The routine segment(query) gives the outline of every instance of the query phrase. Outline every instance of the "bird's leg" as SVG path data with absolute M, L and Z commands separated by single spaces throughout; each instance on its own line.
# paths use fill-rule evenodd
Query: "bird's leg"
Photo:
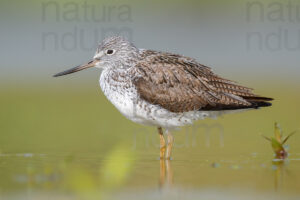
M 165 155 L 166 147 L 166 143 L 163 135 L 163 131 L 161 127 L 158 127 L 158 131 L 160 139 L 160 159 L 164 159 Z
M 167 142 L 166 155 L 166 159 L 169 160 L 170 160 L 171 156 L 172 149 L 174 141 L 174 138 L 171 133 L 167 130 Z

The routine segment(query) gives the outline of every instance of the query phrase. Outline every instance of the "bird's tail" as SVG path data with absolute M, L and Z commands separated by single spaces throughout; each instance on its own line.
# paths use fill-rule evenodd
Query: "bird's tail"
M 249 97 L 241 97 L 243 98 L 247 101 L 251 103 L 251 106 L 249 107 L 256 108 L 263 107 L 267 107 L 272 105 L 273 104 L 269 102 L 273 100 L 273 98 L 265 97 L 255 96 L 251 96 Z

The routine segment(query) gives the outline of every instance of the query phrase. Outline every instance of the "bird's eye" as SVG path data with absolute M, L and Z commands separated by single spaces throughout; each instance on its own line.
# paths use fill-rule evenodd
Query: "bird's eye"
M 110 49 L 106 51 L 106 54 L 111 55 L 115 52 L 114 50 Z

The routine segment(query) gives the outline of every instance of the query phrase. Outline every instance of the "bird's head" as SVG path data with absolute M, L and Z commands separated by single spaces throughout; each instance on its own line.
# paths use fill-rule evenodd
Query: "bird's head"
M 123 37 L 110 37 L 105 39 L 100 43 L 94 56 L 92 60 L 87 63 L 70 69 L 59 73 L 54 75 L 54 77 L 62 76 L 83 70 L 89 68 L 94 67 L 102 69 L 109 68 L 127 68 L 131 66 L 139 55 L 139 51 L 136 47 Z

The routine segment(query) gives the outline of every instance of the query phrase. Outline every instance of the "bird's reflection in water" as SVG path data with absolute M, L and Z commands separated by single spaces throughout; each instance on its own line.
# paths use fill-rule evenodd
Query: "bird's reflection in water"
M 172 186 L 173 182 L 173 172 L 171 164 L 171 161 L 169 159 L 165 160 L 164 159 L 160 159 L 160 188 L 170 188 Z
M 169 189 L 172 187 L 173 183 L 173 171 L 171 163 L 171 161 L 169 160 L 160 159 L 160 178 L 159 183 L 160 189 Z M 276 159 L 272 161 L 272 165 L 274 170 L 274 187 L 275 191 L 280 191 L 283 186 L 284 176 L 285 172 L 288 172 L 286 168 L 286 165 L 289 163 L 285 160 L 279 160 Z

